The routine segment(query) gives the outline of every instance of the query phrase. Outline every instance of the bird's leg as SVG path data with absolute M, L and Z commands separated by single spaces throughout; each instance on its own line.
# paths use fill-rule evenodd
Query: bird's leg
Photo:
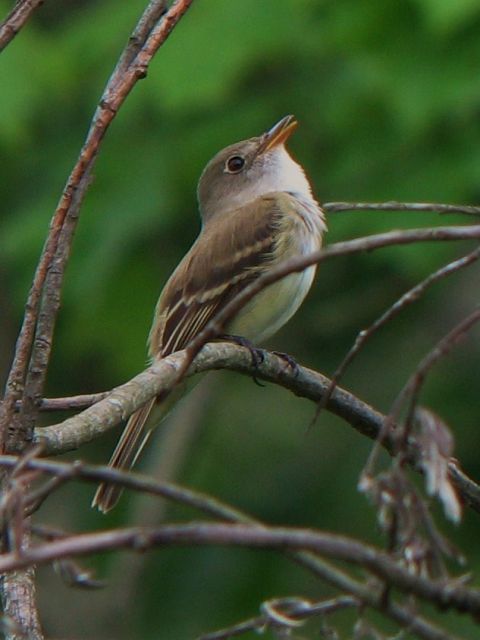
M 294 377 L 298 374 L 299 370 L 299 366 L 296 360 L 290 355 L 286 353 L 277 351 L 273 351 L 272 353 L 281 359 L 285 361 L 286 365 L 290 368 Z
M 234 335 L 228 334 L 223 334 L 217 338 L 220 339 L 224 339 L 246 348 L 250 352 L 253 368 L 258 371 L 259 366 L 264 360 L 264 354 L 263 350 L 256 347 L 247 339 L 241 336 Z M 253 381 L 259 386 L 266 386 L 258 380 L 255 374 L 253 376 Z

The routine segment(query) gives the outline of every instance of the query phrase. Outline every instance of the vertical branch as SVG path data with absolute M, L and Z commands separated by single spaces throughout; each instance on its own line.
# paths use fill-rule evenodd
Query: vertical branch
M 26 569 L 3 573 L 1 580 L 1 588 L 3 595 L 3 611 L 7 621 L 5 634 L 6 640 L 43 640 L 44 636 L 42 632 L 36 603 L 35 570 L 33 566 Z M 28 549 L 31 534 L 25 532 L 22 544 L 23 548 Z

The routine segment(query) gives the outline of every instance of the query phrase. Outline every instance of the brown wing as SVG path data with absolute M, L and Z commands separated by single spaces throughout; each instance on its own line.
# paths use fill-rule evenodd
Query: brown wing
M 225 218 L 211 221 L 203 228 L 201 234 L 167 284 L 158 305 L 150 337 L 150 352 L 152 356 L 164 356 L 186 347 L 191 339 L 203 329 L 219 308 L 257 277 L 260 270 L 274 255 L 277 231 L 281 227 L 284 209 L 281 200 L 289 197 L 285 194 L 272 194 L 258 199 L 246 206 L 225 215 Z
M 292 207 L 291 198 L 286 194 L 274 194 L 258 199 L 251 205 L 225 215 L 224 219 L 210 221 L 203 229 L 198 239 L 172 276 L 166 286 L 158 303 L 150 338 L 150 352 L 152 356 L 163 356 L 185 347 L 194 336 L 205 327 L 217 310 L 257 276 L 261 267 L 273 258 L 277 245 L 278 230 L 287 232 L 280 235 L 288 242 L 289 215 L 283 215 Z M 139 454 L 152 428 L 161 420 L 161 416 L 166 410 L 165 403 L 157 404 L 154 399 L 131 416 L 109 463 L 113 468 L 130 468 Z M 101 483 L 92 504 L 105 513 L 115 505 L 121 494 L 119 487 L 108 483 Z

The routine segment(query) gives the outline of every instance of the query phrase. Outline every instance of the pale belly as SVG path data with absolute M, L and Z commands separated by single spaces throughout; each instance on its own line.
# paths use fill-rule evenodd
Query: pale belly
M 277 332 L 294 314 L 302 303 L 310 288 L 316 271 L 316 266 L 312 266 L 300 273 L 294 273 L 269 286 L 262 291 L 243 308 L 228 328 L 228 333 L 244 337 L 258 345 Z

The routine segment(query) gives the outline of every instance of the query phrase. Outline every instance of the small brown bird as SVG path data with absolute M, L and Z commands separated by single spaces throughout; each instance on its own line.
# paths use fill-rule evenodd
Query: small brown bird
M 201 176 L 197 191 L 202 224 L 198 238 L 172 274 L 159 297 L 149 338 L 149 354 L 154 361 L 186 347 L 223 306 L 260 275 L 293 256 L 307 255 L 320 248 L 326 226 L 323 211 L 313 196 L 310 185 L 301 166 L 292 159 L 285 147 L 285 143 L 298 124 L 295 118 L 289 114 L 264 134 L 229 146 L 218 153 L 207 165 Z M 258 343 L 271 336 L 291 318 L 303 301 L 311 286 L 317 267 L 312 266 L 299 273 L 293 273 L 264 289 L 242 308 L 227 327 L 228 333 Z M 134 464 L 152 429 L 157 426 L 166 413 L 165 404 L 153 399 L 130 417 L 109 463 L 114 468 L 128 469 Z M 100 483 L 92 504 L 105 513 L 115 505 L 122 491 L 118 485 Z

